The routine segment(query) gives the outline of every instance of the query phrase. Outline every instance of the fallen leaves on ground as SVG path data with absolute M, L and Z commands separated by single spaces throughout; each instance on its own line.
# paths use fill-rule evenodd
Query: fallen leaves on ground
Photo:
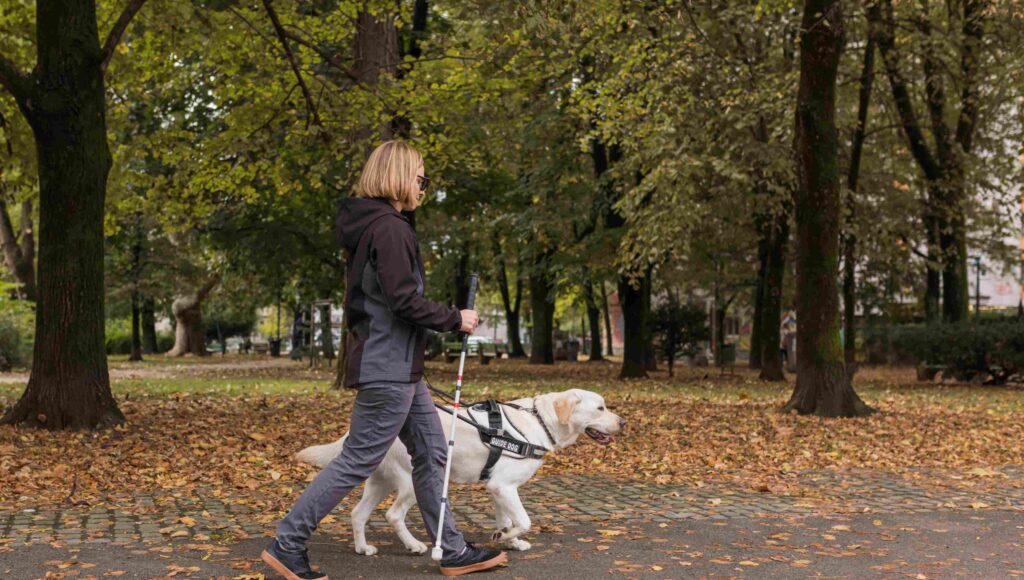
M 572 448 L 554 454 L 541 473 L 579 473 L 697 485 L 713 482 L 730 483 L 765 493 L 798 493 L 800 471 L 835 468 L 900 469 L 913 466 L 960 469 L 960 485 L 1006 484 L 993 466 L 1024 463 L 1024 425 L 1013 410 L 1001 408 L 999 395 L 978 394 L 975 387 L 965 387 L 962 404 L 950 387 L 869 382 L 860 394 L 881 412 L 866 418 L 834 420 L 778 414 L 790 388 L 758 384 L 749 374 L 719 375 L 717 370 L 688 369 L 672 380 L 661 374 L 648 381 L 618 381 L 616 364 L 583 363 L 536 367 L 505 360 L 467 369 L 466 397 L 472 400 L 493 396 L 511 398 L 576 387 L 602 392 L 611 408 L 629 422 L 626 432 L 612 445 L 602 447 L 584 438 Z M 292 455 L 307 445 L 332 441 L 345 432 L 353 399 L 352 390 L 329 391 L 330 372 L 321 372 L 321 389 L 297 393 L 224 395 L 215 391 L 152 395 L 137 392 L 119 402 L 129 422 L 118 428 L 95 432 L 50 432 L 0 427 L 0 508 L 56 506 L 66 501 L 112 504 L 131 512 L 135 494 L 182 498 L 199 488 L 226 502 L 249 506 L 256 520 L 271 524 L 305 486 L 314 469 L 293 461 Z M 277 367 L 257 365 L 255 374 L 270 381 L 276 367 L 287 377 L 306 372 L 299 362 Z M 447 366 L 432 362 L 427 375 L 440 387 L 453 371 Z M 196 366 L 196 382 L 218 368 L 205 363 Z M 229 369 L 242 376 L 243 365 Z

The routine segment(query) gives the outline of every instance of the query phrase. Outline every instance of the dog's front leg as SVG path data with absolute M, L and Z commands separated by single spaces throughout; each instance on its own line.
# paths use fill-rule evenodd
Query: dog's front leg
M 523 551 L 531 548 L 531 544 L 525 540 L 519 538 L 519 536 L 528 532 L 531 526 L 531 522 L 518 494 L 518 487 L 507 485 L 489 485 L 488 490 L 495 502 L 498 516 L 499 529 L 492 536 L 493 541 L 505 541 L 510 548 Z
M 513 527 L 512 520 L 504 511 L 498 502 L 495 502 L 495 510 L 496 532 L 492 536 L 497 536 L 501 530 L 508 530 Z M 506 546 L 510 549 L 521 551 L 529 550 L 532 547 L 530 543 L 520 538 L 513 538 L 506 541 Z

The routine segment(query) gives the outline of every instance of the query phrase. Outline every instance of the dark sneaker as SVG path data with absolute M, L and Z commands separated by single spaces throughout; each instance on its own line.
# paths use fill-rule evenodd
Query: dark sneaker
M 328 576 L 318 572 L 314 572 L 310 567 L 307 551 L 295 552 L 288 552 L 282 549 L 276 539 L 262 552 L 261 559 L 278 574 L 287 580 L 328 580 Z
M 459 555 L 450 555 L 443 558 L 440 564 L 441 575 L 449 576 L 457 576 L 490 569 L 507 563 L 507 554 L 501 551 L 477 548 L 471 543 L 467 543 L 466 548 Z

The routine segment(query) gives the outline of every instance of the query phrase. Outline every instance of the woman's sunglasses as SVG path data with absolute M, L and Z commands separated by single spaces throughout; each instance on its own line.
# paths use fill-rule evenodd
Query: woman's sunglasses
M 425 176 L 417 176 L 419 183 L 419 188 L 421 192 L 426 192 L 428 187 L 429 179 Z

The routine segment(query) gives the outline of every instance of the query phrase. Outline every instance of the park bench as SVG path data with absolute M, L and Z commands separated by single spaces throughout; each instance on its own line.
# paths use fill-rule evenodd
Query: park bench
M 503 358 L 508 355 L 508 348 L 506 344 L 500 342 L 500 344 L 494 344 L 495 354 L 497 358 Z
M 258 342 L 252 344 L 252 349 L 254 353 L 260 355 L 266 355 L 269 351 L 269 344 L 265 342 Z
M 444 342 L 444 356 L 445 362 L 450 363 L 459 358 L 462 346 L 462 341 L 457 342 Z
M 923 363 L 917 367 L 917 377 L 918 381 L 933 381 L 938 374 L 946 369 L 946 365 L 940 365 Z
M 490 360 L 497 356 L 497 352 L 494 344 L 490 343 L 469 343 L 467 350 L 467 355 L 475 355 L 479 357 L 480 362 L 484 365 L 489 364 Z M 444 342 L 444 357 L 446 362 L 450 363 L 456 360 L 460 357 L 462 346 L 462 342 Z
M 496 346 L 492 343 L 479 343 L 478 354 L 481 365 L 487 365 L 496 355 Z

